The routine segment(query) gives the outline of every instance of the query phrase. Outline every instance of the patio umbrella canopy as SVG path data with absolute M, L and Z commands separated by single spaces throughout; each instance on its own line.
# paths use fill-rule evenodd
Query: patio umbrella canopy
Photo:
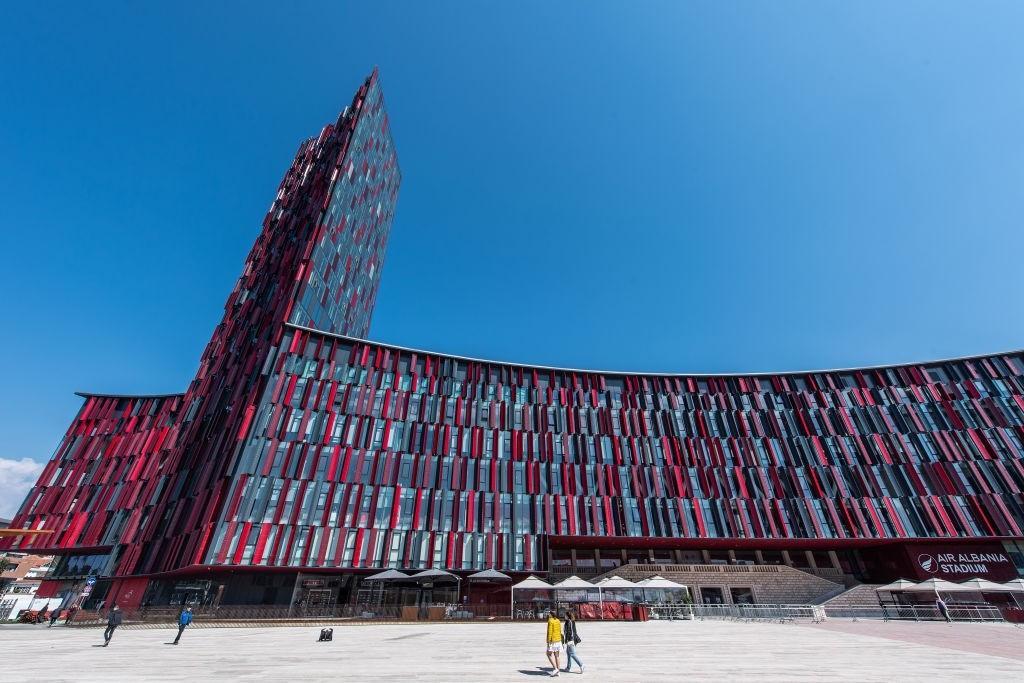
M 514 619 L 515 590 L 534 590 L 553 591 L 554 587 L 550 584 L 538 578 L 531 575 L 526 579 L 516 584 L 511 587 L 510 616 Z
M 976 590 L 972 588 L 965 588 L 959 585 L 946 580 L 933 578 L 916 584 L 911 587 L 903 589 L 906 592 L 970 592 Z
M 437 569 L 427 569 L 412 575 L 410 578 L 417 580 L 430 579 L 453 579 L 459 581 L 461 581 L 460 577 L 448 571 Z
M 615 576 L 603 580 L 597 584 L 602 591 L 606 590 L 623 589 L 635 589 L 639 586 L 631 581 L 622 577 Z
M 405 580 L 410 579 L 409 575 L 395 569 L 388 569 L 388 570 L 366 577 L 365 581 L 382 581 Z
M 898 579 L 898 580 L 880 587 L 876 588 L 876 592 L 883 592 L 904 591 L 917 585 L 915 582 L 903 579 Z
M 488 569 L 469 575 L 468 579 L 472 581 L 478 580 L 481 581 L 512 581 L 511 577 L 499 571 L 492 569 Z
M 549 590 L 553 589 L 552 585 L 542 580 L 531 575 L 526 579 L 512 586 L 512 590 Z
M 637 588 L 650 589 L 687 589 L 687 586 L 672 581 L 656 575 L 656 576 L 645 579 L 636 584 Z
M 595 584 L 582 579 L 577 576 L 573 575 L 554 585 L 553 588 L 560 590 L 570 590 L 591 589 L 596 587 Z
M 1002 585 L 1005 591 L 1010 592 L 1024 592 L 1024 579 L 1019 578 L 1010 581 L 1004 582 Z
M 1008 589 L 1002 585 L 985 579 L 978 578 L 974 578 L 963 582 L 959 585 L 981 592 L 1008 592 Z

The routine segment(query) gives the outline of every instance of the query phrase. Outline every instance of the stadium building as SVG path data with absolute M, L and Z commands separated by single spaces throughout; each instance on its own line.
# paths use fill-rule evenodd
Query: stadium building
M 83 405 L 13 521 L 12 528 L 50 531 L 0 539 L 0 547 L 59 557 L 37 595 L 81 596 L 129 607 L 196 601 L 206 604 L 350 604 L 360 600 L 364 577 L 384 569 L 443 569 L 459 575 L 493 568 L 514 576 L 587 577 L 651 564 L 686 575 L 703 602 L 802 600 L 859 582 L 915 577 L 1013 579 L 1024 566 L 1024 355 L 1012 353 L 904 365 L 778 374 L 694 375 L 615 372 L 531 366 L 408 349 L 366 340 L 400 184 L 400 173 L 376 70 L 334 124 L 300 145 L 186 392 L 152 396 L 82 394 Z

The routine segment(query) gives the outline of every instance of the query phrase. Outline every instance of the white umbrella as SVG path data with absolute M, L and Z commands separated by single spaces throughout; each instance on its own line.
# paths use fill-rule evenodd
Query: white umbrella
M 517 589 L 548 590 L 553 588 L 552 584 L 550 584 L 538 578 L 531 575 L 526 579 L 512 586 L 513 591 Z
M 641 588 L 662 589 L 686 589 L 686 586 L 672 581 L 657 575 L 638 582 L 637 586 Z
M 399 580 L 410 579 L 409 575 L 395 569 L 389 569 L 365 578 L 364 581 L 380 581 Z
M 504 581 L 512 581 L 511 577 L 499 571 L 492 569 L 487 569 L 474 573 L 467 577 L 470 580 L 481 580 Z
M 646 589 L 661 590 L 683 590 L 688 592 L 687 586 L 675 582 L 664 578 L 656 574 L 655 576 L 645 579 L 637 583 L 637 587 L 643 591 L 643 601 L 647 602 L 646 593 Z
M 941 597 L 940 592 L 950 593 L 967 592 L 971 592 L 975 589 L 970 588 L 966 588 L 946 580 L 937 578 L 933 578 L 921 582 L 911 587 L 904 589 L 904 592 L 933 592 L 936 597 Z
M 617 576 L 612 576 L 601 580 L 597 585 L 599 590 L 599 600 L 602 618 L 604 614 L 603 609 L 603 591 L 608 590 L 624 590 L 622 589 L 634 590 L 637 588 L 637 584 L 623 577 Z
M 515 590 L 545 590 L 549 591 L 554 589 L 552 585 L 538 578 L 531 575 L 526 579 L 516 584 L 511 587 L 510 619 L 514 619 L 514 602 Z
M 891 600 L 899 602 L 893 593 L 897 592 L 903 592 L 917 585 L 915 582 L 907 580 L 901 578 L 893 582 L 876 588 L 876 594 L 882 592 L 889 592 Z M 881 606 L 882 604 L 882 598 L 876 595 Z
M 875 588 L 876 592 L 883 592 L 904 591 L 917 585 L 915 582 L 903 579 L 898 579 L 897 581 Z
M 1006 592 L 1014 593 L 1024 593 L 1024 579 L 1018 578 L 1001 584 Z M 1020 603 L 1016 595 L 1012 595 L 1014 601 L 1019 607 Z
M 412 575 L 411 578 L 418 579 L 427 579 L 450 578 L 461 581 L 460 577 L 448 571 L 437 569 L 427 569 Z
M 384 582 L 392 581 L 405 580 L 410 579 L 409 575 L 392 568 L 378 573 L 365 578 L 364 581 L 369 582 L 381 582 L 374 585 L 378 593 L 377 597 L 379 600 L 383 598 L 384 589 Z M 371 590 L 371 596 L 373 594 Z
M 907 592 L 968 592 L 974 590 L 969 588 L 964 588 L 959 585 L 943 579 L 933 578 L 920 582 L 903 590 Z
M 595 584 L 587 581 L 577 576 L 573 575 L 553 585 L 554 591 L 573 590 L 586 590 L 595 588 Z M 599 590 L 599 603 L 600 601 L 600 588 Z
M 1024 579 L 1020 578 L 1005 582 L 1001 584 L 1007 592 L 1024 592 Z
M 989 580 L 976 577 L 960 583 L 961 586 L 967 587 L 980 592 L 1009 592 L 1007 588 L 1002 585 Z
M 574 590 L 595 588 L 595 585 L 577 576 L 573 575 L 554 585 L 553 587 L 557 590 Z

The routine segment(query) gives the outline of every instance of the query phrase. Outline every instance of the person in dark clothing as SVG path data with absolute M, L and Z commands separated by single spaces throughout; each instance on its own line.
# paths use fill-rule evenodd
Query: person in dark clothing
M 573 660 L 579 665 L 581 675 L 584 671 L 584 665 L 578 657 L 576 653 L 576 648 L 582 641 L 578 633 L 576 625 L 574 612 L 568 611 L 564 624 L 563 642 L 566 649 L 566 665 L 565 672 L 570 672 Z
M 942 617 L 951 624 L 952 620 L 949 613 L 948 607 L 943 599 L 936 593 L 936 606 Z
M 192 607 L 185 607 L 179 616 L 178 625 L 178 633 L 173 643 L 175 645 L 179 644 L 179 641 L 183 632 L 192 622 Z
M 104 647 L 108 646 L 115 630 L 123 622 L 123 614 L 118 605 L 114 603 L 108 615 L 107 626 L 104 632 Z
M 51 610 L 49 623 L 48 628 L 53 626 L 59 618 L 61 610 L 58 608 L 56 608 Z

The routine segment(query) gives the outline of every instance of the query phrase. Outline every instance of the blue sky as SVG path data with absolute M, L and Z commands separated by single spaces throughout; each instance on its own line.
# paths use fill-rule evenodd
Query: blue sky
M 1014 2 L 544 3 L 169 3 L 157 8 L 110 2 L 94 8 L 77 3 L 25 3 L 7 8 L 0 30 L 0 183 L 4 198 L 0 212 L 0 330 L 0 514 L 15 506 L 38 461 L 46 461 L 80 403 L 72 391 L 165 392 L 184 390 L 297 143 L 333 119 L 374 63 L 380 66 L 403 174 L 402 188 L 371 335 L 377 340 L 480 357 L 595 368 L 709 372 L 786 370 L 906 361 L 1024 348 L 1024 298 L 1019 273 L 1024 246 L 1023 5 Z

